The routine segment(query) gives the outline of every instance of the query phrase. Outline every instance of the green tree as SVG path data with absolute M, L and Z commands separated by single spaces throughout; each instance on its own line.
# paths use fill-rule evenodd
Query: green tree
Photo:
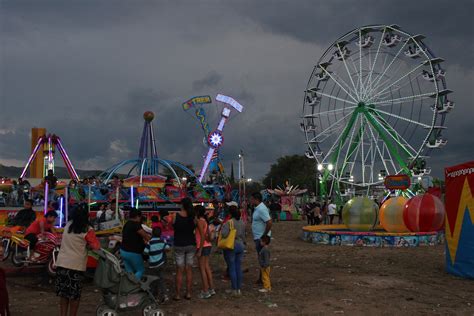
M 276 187 L 277 185 L 281 187 L 284 186 L 286 181 L 289 181 L 291 185 L 297 185 L 303 189 L 307 189 L 310 191 L 314 191 L 316 186 L 316 166 L 315 161 L 302 155 L 293 155 L 291 156 L 284 156 L 279 158 L 276 163 L 272 164 L 269 172 L 267 173 L 262 182 L 266 188 L 270 188 L 270 186 Z

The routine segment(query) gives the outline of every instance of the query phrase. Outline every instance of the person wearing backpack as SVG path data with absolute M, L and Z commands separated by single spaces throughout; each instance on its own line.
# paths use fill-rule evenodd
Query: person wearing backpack
M 235 205 L 229 206 L 229 212 L 231 216 L 231 219 L 225 223 L 222 227 L 220 235 L 221 238 L 227 238 L 231 233 L 231 231 L 235 230 L 235 237 L 233 245 L 233 249 L 224 249 L 224 255 L 227 261 L 232 288 L 229 292 L 235 297 L 240 297 L 241 295 L 242 282 L 243 278 L 243 273 L 241 265 L 243 257 L 245 245 L 245 224 L 241 219 L 241 213 Z
M 203 288 L 200 294 L 199 293 L 199 298 L 203 299 L 207 299 L 216 294 L 214 289 L 213 276 L 209 261 L 210 253 L 211 255 L 212 246 L 211 242 L 212 242 L 211 234 L 207 217 L 205 208 L 201 205 L 197 205 L 195 209 L 197 216 L 197 221 L 198 229 L 196 229 L 196 237 L 197 253 L 196 255 L 198 259 L 202 282 Z

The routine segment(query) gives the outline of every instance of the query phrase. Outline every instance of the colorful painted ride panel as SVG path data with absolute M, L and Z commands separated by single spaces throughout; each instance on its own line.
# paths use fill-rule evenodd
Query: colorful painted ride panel
M 341 225 L 335 225 L 331 226 L 328 225 L 324 226 L 318 226 L 322 228 L 317 230 L 317 227 L 303 227 L 302 239 L 309 242 L 317 244 L 339 246 L 381 247 L 389 247 L 400 248 L 407 247 L 430 246 L 441 244 L 444 242 L 444 232 L 403 233 L 369 232 L 352 232 L 347 230 L 343 230 Z
M 281 196 L 281 206 L 283 211 L 286 211 L 293 212 L 296 210 L 295 203 L 296 198 L 295 196 L 285 195 L 283 196 Z
M 474 278 L 474 160 L 466 163 L 451 167 L 445 168 L 445 175 L 446 193 L 445 197 L 446 217 L 445 225 L 446 235 L 446 272 L 467 278 Z
M 285 211 L 281 211 L 279 215 L 281 221 L 297 221 L 301 220 L 301 216 L 299 213 L 295 212 Z

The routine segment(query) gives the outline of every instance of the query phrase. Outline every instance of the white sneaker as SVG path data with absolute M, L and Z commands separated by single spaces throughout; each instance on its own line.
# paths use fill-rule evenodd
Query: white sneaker
M 209 294 L 212 296 L 216 295 L 216 293 L 214 289 L 209 289 Z
M 257 290 L 261 293 L 269 293 L 270 291 L 270 290 L 264 288 Z
M 203 299 L 209 299 L 211 296 L 212 295 L 208 292 L 202 292 L 202 290 L 198 296 L 198 298 Z
M 232 294 L 231 293 L 232 297 L 237 297 L 235 298 L 240 297 L 242 296 L 240 290 L 234 290 Z

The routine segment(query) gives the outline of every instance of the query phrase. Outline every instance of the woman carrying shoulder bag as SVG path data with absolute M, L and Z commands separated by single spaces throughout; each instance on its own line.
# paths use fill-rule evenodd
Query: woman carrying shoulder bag
M 232 218 L 223 225 L 220 236 L 225 239 L 231 235 L 231 231 L 235 229 L 235 237 L 233 249 L 224 249 L 224 253 L 229 270 L 229 275 L 231 279 L 231 285 L 232 287 L 231 292 L 234 297 L 238 297 L 241 296 L 241 291 L 243 275 L 241 265 L 245 247 L 244 243 L 245 239 L 245 225 L 241 218 L 241 214 L 236 206 L 230 206 L 229 211 Z

